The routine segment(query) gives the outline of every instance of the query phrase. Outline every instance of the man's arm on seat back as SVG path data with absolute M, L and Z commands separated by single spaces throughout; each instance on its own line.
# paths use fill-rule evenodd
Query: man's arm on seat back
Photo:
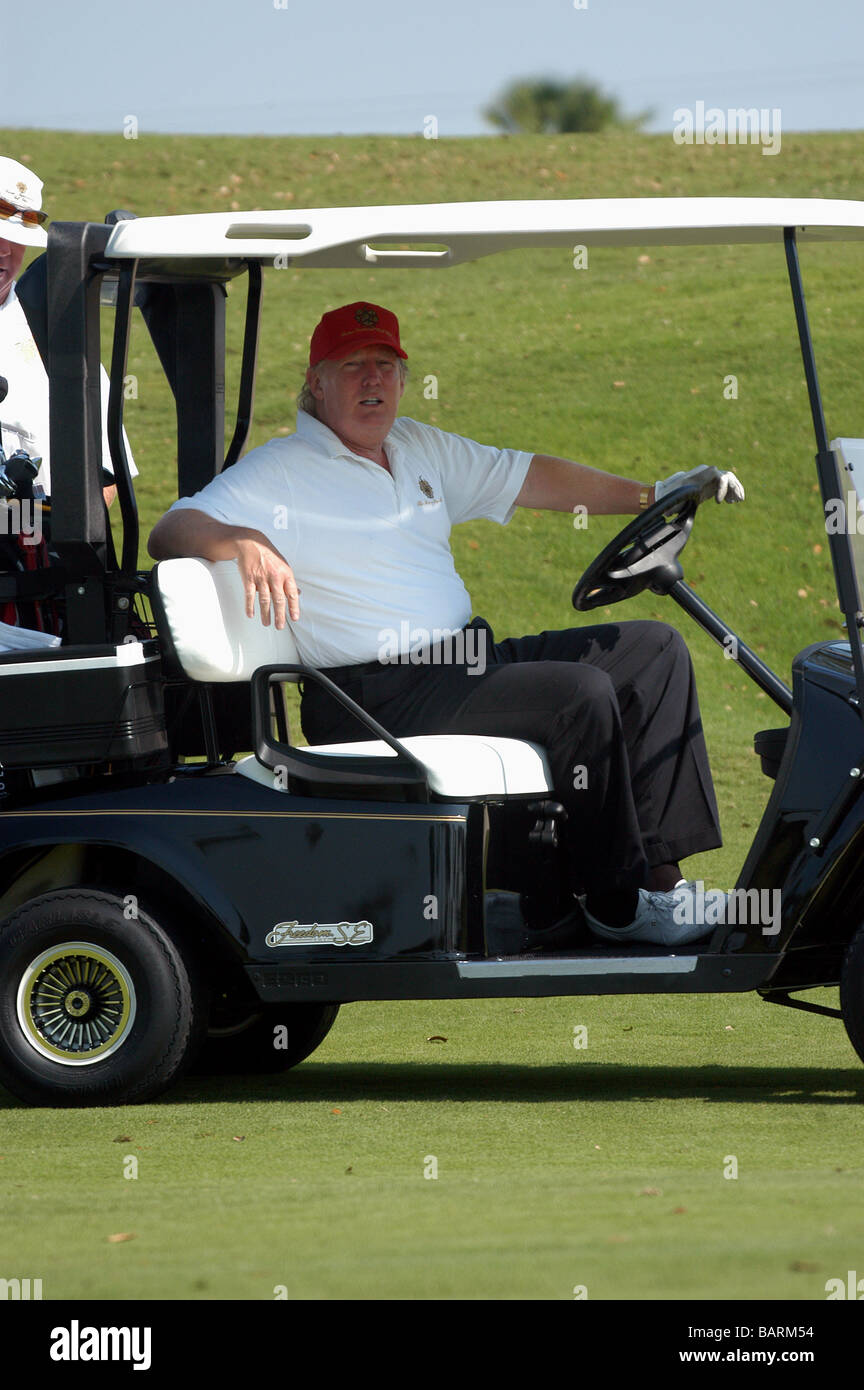
M 299 591 L 290 565 L 261 531 L 220 522 L 205 513 L 189 508 L 164 514 L 153 530 L 148 541 L 148 552 L 156 560 L 192 556 L 214 561 L 237 560 L 245 589 L 247 617 L 253 617 L 256 593 L 258 597 L 263 626 L 269 626 L 272 606 L 277 630 L 285 627 L 286 612 L 294 622 L 299 618 Z
M 192 556 L 218 561 L 237 558 L 237 540 L 240 535 L 254 535 L 263 541 L 261 533 L 220 522 L 205 512 L 192 509 L 168 511 L 155 525 L 148 541 L 148 551 L 155 560 Z

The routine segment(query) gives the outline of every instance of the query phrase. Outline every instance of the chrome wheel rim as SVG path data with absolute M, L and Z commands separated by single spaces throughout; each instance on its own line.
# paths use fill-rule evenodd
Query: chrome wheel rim
M 74 941 L 51 947 L 34 959 L 23 973 L 17 996 L 17 1015 L 23 1034 L 32 1048 L 42 1056 L 69 1066 L 83 1066 L 104 1060 L 122 1045 L 133 1025 L 136 1011 L 136 995 L 134 985 L 127 969 L 109 950 L 91 943 Z

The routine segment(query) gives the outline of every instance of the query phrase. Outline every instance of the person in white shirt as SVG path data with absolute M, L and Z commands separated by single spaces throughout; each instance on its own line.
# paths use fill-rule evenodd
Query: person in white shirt
M 487 446 L 396 415 L 406 381 L 397 317 L 382 306 L 359 302 L 326 313 L 314 332 L 295 434 L 258 447 L 192 497 L 176 501 L 150 534 L 149 551 L 155 559 L 186 555 L 237 562 L 247 594 L 247 617 L 282 627 L 290 621 L 303 663 L 323 670 L 393 734 L 481 733 L 534 740 L 546 748 L 556 793 L 565 806 L 575 893 L 585 889 L 585 920 L 600 939 L 683 944 L 710 930 L 678 907 L 697 887 L 682 880 L 678 860 L 722 844 L 689 653 L 677 630 L 663 623 L 638 621 L 579 628 L 496 642 L 483 618 L 469 624 L 471 600 L 455 569 L 448 536 L 453 523 L 482 516 L 506 525 L 516 506 L 609 514 L 637 513 L 687 477 L 699 480 L 704 498 L 741 501 L 744 490 L 733 474 L 705 467 L 658 482 L 654 488 L 558 457 Z M 357 738 L 357 725 L 320 687 L 307 684 L 300 713 L 307 738 L 314 743 Z M 482 663 L 465 635 L 471 631 L 485 638 Z M 410 656 L 419 634 L 427 634 L 423 660 Z
M 43 460 L 33 485 L 50 497 L 51 480 L 48 377 L 14 286 L 28 248 L 47 247 L 46 215 L 42 210 L 43 183 L 32 171 L 10 157 L 0 156 L 0 374 L 9 383 L 6 398 L 0 404 L 0 425 L 4 449 L 7 455 L 17 447 Z M 101 380 L 102 428 L 102 467 L 113 474 L 107 436 L 108 379 L 103 367 Z M 105 501 L 109 506 L 116 494 L 116 487 L 110 483 L 102 488 Z M 126 441 L 131 474 L 138 474 Z

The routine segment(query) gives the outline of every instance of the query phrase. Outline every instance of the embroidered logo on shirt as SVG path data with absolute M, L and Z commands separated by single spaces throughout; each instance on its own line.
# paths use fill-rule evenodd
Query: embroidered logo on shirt
M 427 501 L 418 501 L 417 505 L 421 506 L 440 503 L 440 499 L 435 497 L 433 486 L 424 478 L 421 475 L 418 480 L 420 489 Z

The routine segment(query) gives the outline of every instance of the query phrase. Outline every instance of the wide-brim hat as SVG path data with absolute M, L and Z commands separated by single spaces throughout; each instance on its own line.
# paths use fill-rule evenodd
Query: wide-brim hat
M 30 169 L 10 157 L 0 156 L 0 199 L 20 210 L 18 214 L 0 216 L 0 239 L 30 247 L 47 247 L 47 232 L 43 226 L 26 224 L 20 213 L 41 211 L 43 183 Z

